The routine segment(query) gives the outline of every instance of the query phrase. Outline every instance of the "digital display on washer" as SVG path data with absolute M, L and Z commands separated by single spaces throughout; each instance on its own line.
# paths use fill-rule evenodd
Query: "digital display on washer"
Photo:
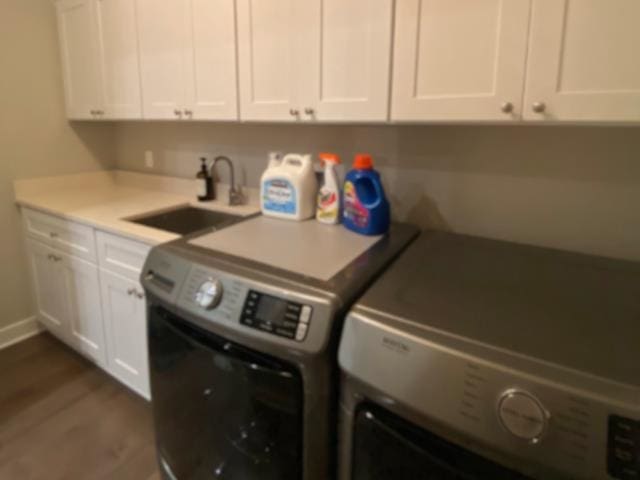
M 301 304 L 252 290 L 248 292 L 241 316 L 240 323 L 246 326 L 276 335 L 303 342 L 308 329 L 312 310 L 310 306 Z
M 254 318 L 260 322 L 269 322 L 279 326 L 286 318 L 285 316 L 287 309 L 288 302 L 284 300 L 271 296 L 263 294 L 257 302 L 257 307 Z

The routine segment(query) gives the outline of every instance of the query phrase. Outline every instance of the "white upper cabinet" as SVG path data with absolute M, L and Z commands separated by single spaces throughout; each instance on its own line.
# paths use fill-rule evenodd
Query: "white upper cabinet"
M 102 109 L 104 118 L 113 119 L 130 119 L 141 118 L 142 107 L 141 102 L 139 62 L 135 4 L 133 0 L 96 0 L 95 5 L 95 15 L 97 28 L 101 67 L 103 94 Z
M 299 97 L 297 90 L 300 69 L 308 68 L 308 61 L 298 63 L 295 52 L 300 43 L 300 37 L 306 29 L 300 23 L 300 11 L 302 7 L 300 0 L 237 0 L 238 20 L 238 51 L 240 115 L 243 120 L 262 120 L 295 121 L 299 119 L 301 113 L 297 101 Z
M 385 121 L 388 117 L 389 83 L 392 33 L 392 0 L 309 0 L 302 2 L 294 0 L 238 0 L 239 75 L 241 115 L 242 120 L 311 121 Z
M 188 18 L 188 47 L 185 63 L 187 70 L 186 103 L 192 113 L 186 112 L 195 119 L 209 119 L 234 120 L 238 118 L 237 109 L 237 93 L 235 15 L 234 0 L 191 0 Z
M 72 119 L 88 119 L 97 118 L 97 111 L 101 109 L 102 103 L 102 88 L 100 72 L 99 54 L 94 28 L 92 0 L 60 0 L 56 4 L 59 37 L 65 93 L 67 116 Z
M 527 120 L 615 121 L 640 121 L 640 2 L 636 0 L 534 0 L 533 6 L 524 113 Z
M 301 75 L 300 85 L 305 89 L 300 104 L 302 117 L 325 121 L 384 121 L 388 119 L 390 70 L 392 34 L 392 0 L 308 0 L 303 3 L 306 12 L 299 22 L 310 31 L 304 34 L 303 55 L 298 64 Z
M 135 5 L 132 0 L 60 0 L 56 3 L 68 118 L 74 119 L 122 119 L 141 118 L 140 86 L 137 39 L 135 24 Z
M 506 121 L 519 119 L 525 66 L 530 0 L 400 0 L 396 4 L 394 63 L 391 119 L 399 121 L 473 121 L 479 120 Z
M 233 0 L 137 0 L 140 47 L 144 117 L 152 119 L 188 119 L 228 120 L 237 119 L 235 15 Z
M 155 119 L 169 119 L 180 118 L 184 115 L 183 106 L 185 99 L 185 79 L 184 54 L 186 13 L 185 0 L 137 0 L 138 16 L 138 30 L 140 45 L 140 56 L 143 102 L 143 117 Z

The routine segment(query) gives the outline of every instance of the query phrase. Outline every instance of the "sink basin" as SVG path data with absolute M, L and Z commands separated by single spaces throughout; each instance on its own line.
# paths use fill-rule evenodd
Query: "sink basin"
M 127 220 L 135 223 L 158 229 L 167 231 L 181 235 L 185 235 L 209 228 L 221 229 L 231 225 L 243 219 L 244 217 L 237 215 L 191 207 L 182 207 L 177 209 L 131 219 Z

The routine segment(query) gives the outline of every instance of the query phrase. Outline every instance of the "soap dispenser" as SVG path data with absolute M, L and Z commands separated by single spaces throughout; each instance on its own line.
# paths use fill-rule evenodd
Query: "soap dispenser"
M 206 158 L 202 157 L 201 159 L 201 165 L 200 169 L 197 173 L 196 177 L 197 191 L 197 197 L 199 201 L 209 201 L 214 200 L 215 197 L 213 185 L 213 179 L 211 174 L 207 166 L 206 162 Z

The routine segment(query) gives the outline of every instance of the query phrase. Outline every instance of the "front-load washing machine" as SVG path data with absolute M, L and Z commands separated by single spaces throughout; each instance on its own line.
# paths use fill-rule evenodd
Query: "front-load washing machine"
M 344 375 L 341 396 L 340 480 L 553 479 L 640 479 L 640 264 L 445 233 L 423 233 L 367 292 L 347 316 L 339 351 L 339 363 Z
M 163 478 L 170 480 L 326 480 L 334 475 L 336 409 L 337 347 L 343 316 L 355 299 L 419 232 L 409 225 L 393 225 L 387 236 L 365 238 L 340 227 L 326 226 L 315 221 L 293 222 L 259 216 L 212 233 L 181 239 L 152 249 L 143 270 L 143 282 L 147 295 L 149 356 L 152 400 L 159 462 Z

